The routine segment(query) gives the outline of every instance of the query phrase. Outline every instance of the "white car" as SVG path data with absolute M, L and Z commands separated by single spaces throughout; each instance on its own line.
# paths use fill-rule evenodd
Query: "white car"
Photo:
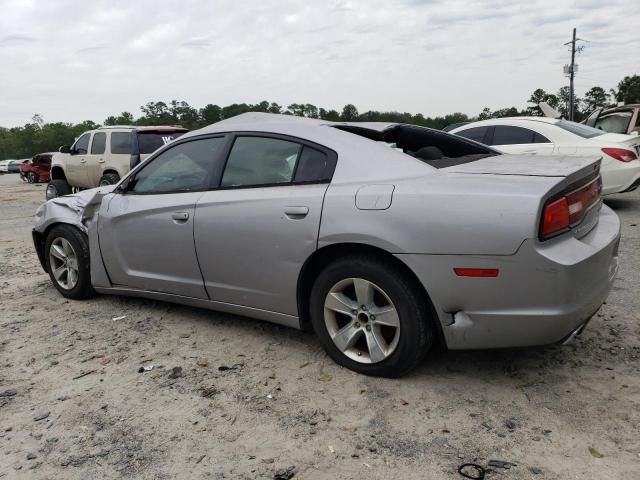
M 635 190 L 640 184 L 640 136 L 609 133 L 588 126 L 565 120 L 541 117 L 509 117 L 473 122 L 453 129 L 449 132 L 493 147 L 506 153 L 535 155 L 586 156 L 594 155 L 602 158 L 601 169 L 603 184 L 603 195 L 625 192 Z
M 8 160 L 4 160 L 0 161 L 0 173 L 8 173 L 9 171 L 9 165 L 15 160 L 9 159 Z

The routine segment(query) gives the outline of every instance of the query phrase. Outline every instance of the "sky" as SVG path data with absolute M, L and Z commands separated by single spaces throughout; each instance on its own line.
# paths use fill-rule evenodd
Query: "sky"
M 483 108 L 523 107 L 536 87 L 552 92 L 569 83 L 561 69 L 570 59 L 567 43 L 575 26 L 585 48 L 577 58 L 576 92 L 579 96 L 594 85 L 612 89 L 626 75 L 640 74 L 640 14 L 631 0 L 518 0 L 510 2 L 499 0 L 152 0 L 0 0 L 0 127 L 23 125 L 37 112 L 48 122 L 102 121 L 125 110 L 140 116 L 139 107 L 149 101 L 183 100 L 198 108 L 207 104 L 256 103 L 266 99 L 280 104 L 305 103 L 339 110 L 349 102 L 361 110 L 394 110 L 434 116 L 458 111 L 476 116 Z

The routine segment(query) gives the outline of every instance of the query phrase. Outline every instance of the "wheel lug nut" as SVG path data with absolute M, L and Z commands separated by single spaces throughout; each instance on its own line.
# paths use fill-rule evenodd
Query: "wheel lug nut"
M 377 319 L 376 318 L 375 315 L 370 315 L 370 319 L 373 320 Z
M 356 322 L 355 325 L 356 328 L 360 328 L 360 323 Z
M 367 309 L 365 305 L 362 305 L 361 308 L 361 310 L 366 311 Z
M 367 331 L 371 331 L 371 327 L 368 325 L 367 324 L 366 329 Z
M 353 310 L 350 312 L 354 315 L 357 315 L 358 311 L 357 310 Z

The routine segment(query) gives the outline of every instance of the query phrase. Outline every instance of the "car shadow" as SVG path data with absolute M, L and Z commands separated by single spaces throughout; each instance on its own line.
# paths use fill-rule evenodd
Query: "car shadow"
M 608 196 L 603 199 L 605 204 L 614 210 L 618 212 L 636 209 L 636 210 L 640 209 L 640 196 L 635 192 L 629 192 L 631 193 Z
M 478 379 L 490 382 L 513 379 L 523 384 L 539 378 L 542 372 L 566 374 L 566 368 L 574 368 L 587 362 L 588 352 L 578 336 L 571 344 L 564 346 L 557 345 L 504 349 L 460 351 L 447 350 L 438 345 L 433 348 L 417 368 L 402 378 L 422 383 L 438 378 L 453 378 L 472 381 Z M 103 295 L 98 297 L 97 301 L 115 301 L 125 310 L 145 309 L 145 315 L 160 317 L 168 313 L 182 317 L 187 321 L 200 325 L 204 328 L 222 329 L 220 336 L 238 336 L 261 337 L 266 341 L 280 342 L 282 348 L 291 349 L 288 353 L 301 356 L 309 355 L 309 361 L 318 361 L 328 365 L 334 363 L 326 354 L 312 331 L 303 331 L 252 318 L 160 301 L 122 296 Z

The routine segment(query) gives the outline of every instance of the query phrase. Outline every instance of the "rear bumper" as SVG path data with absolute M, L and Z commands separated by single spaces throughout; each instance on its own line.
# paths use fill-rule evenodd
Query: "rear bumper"
M 617 168 L 615 170 L 607 168 L 601 171 L 603 182 L 603 189 L 602 194 L 606 195 L 625 192 L 633 190 L 640 184 L 640 160 L 635 160 L 625 163 L 616 161 Z
M 583 238 L 561 237 L 542 243 L 531 240 L 525 241 L 516 254 L 509 256 L 398 255 L 416 274 L 423 283 L 439 315 L 447 347 L 451 349 L 480 349 L 543 345 L 561 342 L 589 320 L 605 301 L 612 287 L 618 267 L 617 255 L 620 236 L 620 224 L 617 215 L 604 205 L 597 226 Z M 453 267 L 484 268 L 499 268 L 499 275 L 495 278 L 455 277 Z

